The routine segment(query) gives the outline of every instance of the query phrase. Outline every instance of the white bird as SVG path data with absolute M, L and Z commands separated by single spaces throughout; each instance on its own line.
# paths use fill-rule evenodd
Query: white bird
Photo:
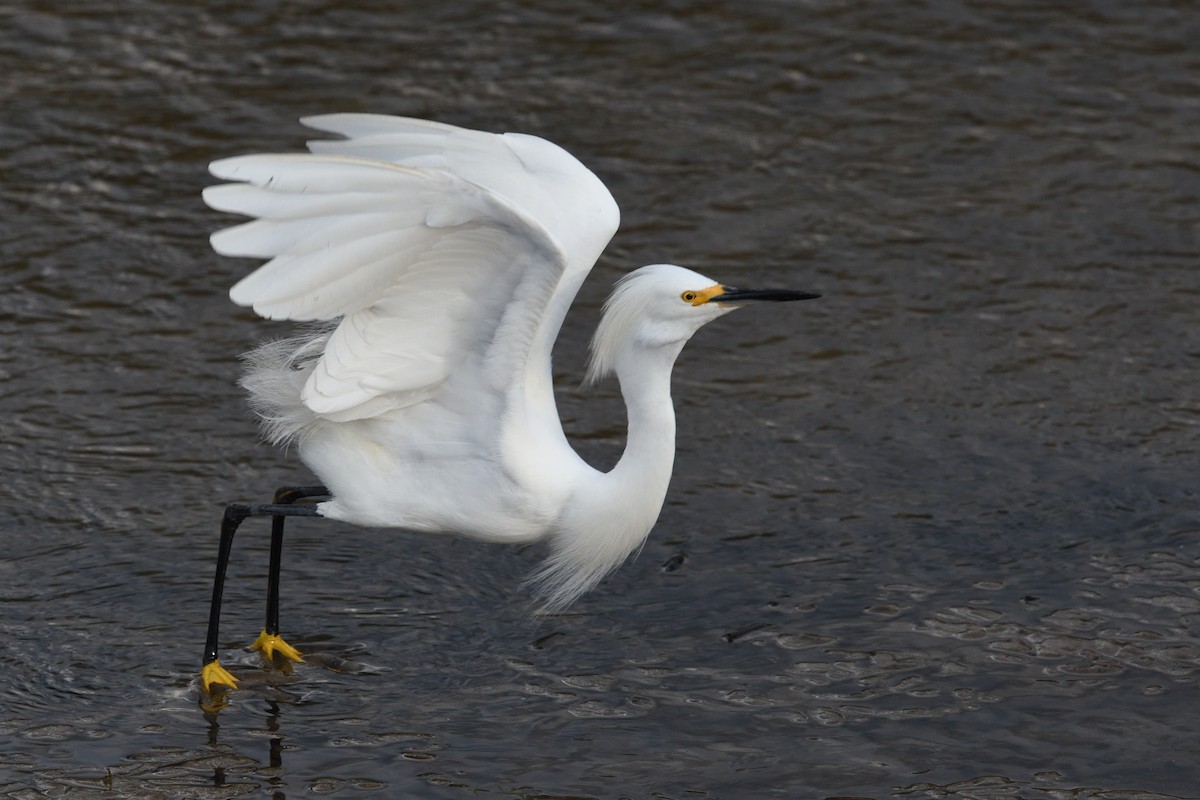
M 735 289 L 673 264 L 645 266 L 625 276 L 608 299 L 591 346 L 588 382 L 616 373 L 627 408 L 629 437 L 622 457 L 609 472 L 598 471 L 574 453 L 559 423 L 552 384 L 551 351 L 566 310 L 619 224 L 618 207 L 601 180 L 563 149 L 536 136 L 479 132 L 427 121 L 366 114 L 335 114 L 302 119 L 307 126 L 346 138 L 309 142 L 310 153 L 252 155 L 217 161 L 209 169 L 226 183 L 203 191 L 208 206 L 257 218 L 211 236 L 218 254 L 270 259 L 231 289 L 231 299 L 265 317 L 314 323 L 295 338 L 265 344 L 248 354 L 244 384 L 270 442 L 291 445 L 325 486 L 279 492 L 273 505 L 231 505 L 225 516 L 202 679 L 204 689 L 237 682 L 217 661 L 217 624 L 224 574 L 234 530 L 245 516 L 275 517 L 266 629 L 254 646 L 266 653 L 301 659 L 278 633 L 278 563 L 285 515 L 319 516 L 361 525 L 458 534 L 492 542 L 550 541 L 550 555 L 531 580 L 546 610 L 562 609 L 596 584 L 644 542 L 662 509 L 673 465 L 676 423 L 670 392 L 671 369 L 684 344 L 700 327 L 749 301 L 816 298 L 810 292 Z M 316 505 L 292 502 L 309 494 L 329 497 Z

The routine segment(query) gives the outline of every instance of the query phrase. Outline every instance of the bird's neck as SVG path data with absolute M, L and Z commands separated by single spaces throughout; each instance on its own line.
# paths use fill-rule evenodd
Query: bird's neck
M 547 609 L 563 608 L 623 562 L 628 555 L 641 546 L 659 516 L 669 484 L 675 453 L 675 417 L 670 394 L 671 368 L 680 348 L 657 348 L 653 350 L 631 350 L 614 364 L 628 413 L 628 436 L 623 456 L 609 473 L 592 473 L 593 477 L 573 496 L 560 521 L 545 568 L 534 579 Z
M 647 527 L 653 525 L 664 500 L 672 470 L 675 451 L 676 420 L 670 390 L 671 373 L 676 352 L 652 350 L 638 351 L 618 361 L 616 371 L 627 410 L 628 428 L 626 447 L 620 460 L 606 477 L 613 485 L 612 491 L 624 499 L 624 503 L 636 507 L 642 516 L 648 516 Z

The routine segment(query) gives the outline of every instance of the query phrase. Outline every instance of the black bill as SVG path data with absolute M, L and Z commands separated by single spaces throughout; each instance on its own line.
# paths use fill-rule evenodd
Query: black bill
M 728 286 L 722 286 L 722 293 L 711 298 L 709 302 L 731 303 L 747 301 L 768 301 L 779 302 L 815 299 L 821 297 L 819 293 L 782 289 L 740 289 Z

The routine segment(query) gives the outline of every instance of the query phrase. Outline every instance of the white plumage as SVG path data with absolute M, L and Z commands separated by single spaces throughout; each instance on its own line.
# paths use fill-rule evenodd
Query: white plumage
M 608 474 L 589 467 L 570 447 L 557 420 L 549 358 L 564 315 L 590 269 L 619 225 L 618 206 L 598 178 L 558 146 L 533 136 L 476 132 L 430 122 L 374 115 L 338 114 L 304 119 L 305 124 L 346 138 L 309 143 L 310 154 L 244 156 L 214 162 L 213 174 L 232 183 L 207 188 L 203 197 L 211 207 L 256 218 L 212 235 L 212 245 L 220 254 L 270 259 L 231 289 L 231 298 L 267 318 L 314 322 L 297 338 L 266 344 L 249 354 L 245 384 L 271 442 L 291 442 L 333 495 L 318 507 L 321 515 L 362 525 L 457 533 L 485 540 L 516 542 L 550 538 L 551 554 L 534 581 L 547 609 L 562 608 L 592 586 L 642 543 L 661 510 L 673 463 L 675 422 L 670 397 L 670 369 L 683 344 L 700 326 L 750 299 L 801 300 L 809 293 L 734 290 L 679 266 L 655 265 L 628 274 L 608 302 L 594 342 L 590 378 L 616 372 L 629 410 L 629 439 L 624 456 Z

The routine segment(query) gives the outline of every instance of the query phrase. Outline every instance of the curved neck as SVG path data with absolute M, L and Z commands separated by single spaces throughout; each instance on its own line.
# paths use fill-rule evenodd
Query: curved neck
M 675 451 L 676 420 L 670 392 L 671 372 L 677 351 L 649 350 L 630 350 L 617 360 L 616 371 L 627 410 L 628 428 L 626 447 L 621 458 L 606 477 L 626 505 L 645 506 L 642 513 L 652 513 L 649 524 L 653 524 L 662 506 L 672 470 Z
M 671 369 L 680 347 L 648 349 L 629 347 L 616 360 L 615 367 L 628 413 L 628 436 L 624 454 L 609 473 L 593 472 L 572 496 L 557 527 L 550 556 L 542 570 L 533 577 L 547 610 L 563 608 L 598 582 L 644 542 L 662 510 L 672 471 L 675 449 L 675 416 L 670 395 Z

